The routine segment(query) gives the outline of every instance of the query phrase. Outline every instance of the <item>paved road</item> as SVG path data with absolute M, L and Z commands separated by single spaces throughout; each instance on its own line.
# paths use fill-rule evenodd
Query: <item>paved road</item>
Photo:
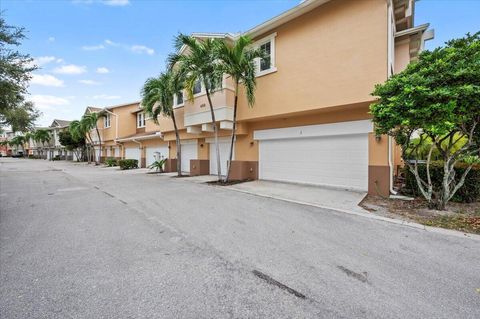
M 480 318 L 480 248 L 480 241 L 439 234 L 355 216 L 253 196 L 182 179 L 61 162 L 17 159 L 0 159 L 0 318 Z

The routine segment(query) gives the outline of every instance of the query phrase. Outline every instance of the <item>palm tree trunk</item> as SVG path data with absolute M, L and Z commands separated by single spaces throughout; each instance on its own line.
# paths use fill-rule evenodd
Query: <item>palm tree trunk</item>
M 96 165 L 98 165 L 100 163 L 101 159 L 102 148 L 101 139 L 98 127 L 97 125 L 95 126 L 98 138 L 99 143 L 99 147 L 98 162 L 97 160 Z
M 181 149 L 180 138 L 175 117 L 174 110 L 172 110 L 171 117 L 174 125 L 174 129 L 176 138 L 176 149 L 177 161 L 176 165 L 177 169 L 177 175 L 180 176 L 182 175 L 181 170 Z
M 235 89 L 234 106 L 233 121 L 231 139 L 230 150 L 229 155 L 229 159 L 227 163 L 227 171 L 225 181 L 226 182 L 228 181 L 230 176 L 231 164 L 233 157 L 233 151 L 236 133 L 236 118 L 237 114 L 238 96 L 238 79 L 235 84 Z
M 221 181 L 221 166 L 220 153 L 218 139 L 218 132 L 216 124 L 214 111 L 208 86 L 207 81 L 204 80 L 205 90 L 206 88 L 206 93 L 209 104 L 211 115 L 214 132 L 214 138 L 216 150 L 217 171 L 218 182 L 219 181 Z

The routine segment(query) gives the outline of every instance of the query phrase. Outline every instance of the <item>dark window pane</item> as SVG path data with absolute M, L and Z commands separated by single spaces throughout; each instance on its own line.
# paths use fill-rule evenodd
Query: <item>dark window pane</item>
M 177 105 L 179 105 L 183 103 L 183 94 L 184 93 L 180 92 L 178 93 L 177 94 Z
M 261 45 L 260 48 L 264 53 L 265 54 L 265 58 L 262 58 L 260 61 L 260 71 L 262 71 L 267 70 L 271 68 L 271 42 L 268 42 Z
M 193 89 L 193 94 L 196 94 L 201 92 L 201 83 L 200 81 L 196 81 L 194 86 Z

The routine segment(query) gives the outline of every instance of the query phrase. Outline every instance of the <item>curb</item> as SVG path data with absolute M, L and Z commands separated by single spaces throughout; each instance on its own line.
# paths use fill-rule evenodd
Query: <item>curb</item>
M 285 198 L 277 196 L 260 194 L 244 190 L 234 188 L 226 187 L 214 186 L 220 188 L 243 193 L 255 196 L 274 199 L 297 204 L 325 209 L 371 219 L 378 220 L 399 225 L 422 230 L 429 232 L 436 233 L 453 236 L 460 238 L 467 238 L 475 240 L 480 241 L 480 235 L 473 234 L 469 233 L 465 233 L 460 231 L 429 226 L 423 225 L 418 223 L 400 220 L 376 215 L 367 213 L 358 212 L 350 210 L 346 210 L 333 207 L 325 206 L 312 203 L 299 201 Z

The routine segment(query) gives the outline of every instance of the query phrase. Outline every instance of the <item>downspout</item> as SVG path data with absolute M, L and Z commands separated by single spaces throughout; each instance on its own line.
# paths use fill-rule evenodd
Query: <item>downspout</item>
M 394 169 L 393 165 L 392 156 L 392 137 L 390 136 L 388 136 L 388 154 L 389 172 L 390 170 L 389 179 L 389 190 L 391 194 L 396 195 L 397 193 L 393 188 Z

